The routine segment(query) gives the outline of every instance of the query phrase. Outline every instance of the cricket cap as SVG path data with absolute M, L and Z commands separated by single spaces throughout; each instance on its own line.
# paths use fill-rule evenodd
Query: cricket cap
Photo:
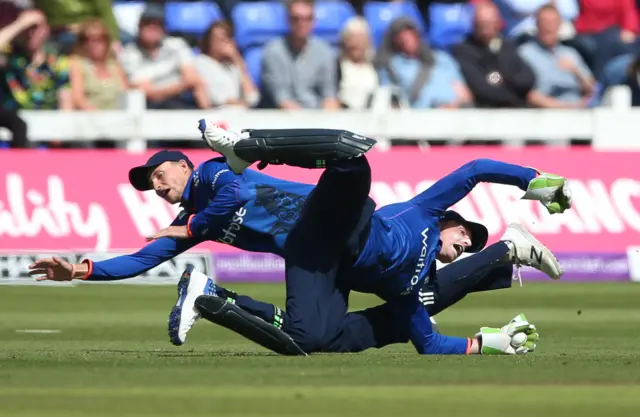
M 472 253 L 481 251 L 485 246 L 488 240 L 488 230 L 484 225 L 466 220 L 458 213 L 452 210 L 448 210 L 442 214 L 439 220 L 444 221 L 455 221 L 466 226 L 470 230 L 472 239 L 471 240 L 471 246 L 465 249 L 465 252 Z
M 179 151 L 161 150 L 150 157 L 146 163 L 146 164 L 132 168 L 129 172 L 129 181 L 134 188 L 140 191 L 145 191 L 153 189 L 148 179 L 150 172 L 158 166 L 165 162 L 178 162 L 183 159 L 191 169 L 195 168 L 193 164 L 185 154 Z
M 148 4 L 143 11 L 140 16 L 139 21 L 139 25 L 151 23 L 159 23 L 164 27 L 165 17 L 165 11 L 163 5 L 155 4 Z

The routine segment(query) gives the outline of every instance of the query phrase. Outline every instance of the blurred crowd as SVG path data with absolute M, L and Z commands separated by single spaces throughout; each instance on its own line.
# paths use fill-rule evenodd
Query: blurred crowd
M 587 108 L 599 105 L 604 91 L 612 85 L 626 85 L 631 89 L 633 105 L 640 105 L 640 52 L 638 6 L 635 0 L 423 0 L 412 3 L 382 27 L 367 14 L 368 2 L 339 3 L 351 13 L 335 34 L 319 34 L 314 29 L 318 4 L 310 0 L 290 0 L 281 5 L 287 33 L 265 33 L 274 23 L 261 14 L 266 2 L 246 3 L 235 0 L 208 1 L 220 14 L 213 14 L 200 34 L 167 28 L 169 2 L 148 0 L 138 13 L 136 31 L 125 31 L 114 14 L 114 2 L 107 0 L 0 0 L 0 126 L 12 131 L 12 147 L 28 147 L 27 125 L 20 117 L 20 110 L 53 109 L 68 111 L 89 111 L 125 108 L 127 90 L 143 91 L 149 109 L 204 109 L 225 106 L 264 109 L 323 108 L 329 110 L 370 108 L 377 95 L 388 94 L 390 106 L 416 108 Z M 233 12 L 252 3 L 259 23 L 264 19 L 264 30 L 257 42 L 239 42 L 238 32 L 243 28 L 242 14 Z

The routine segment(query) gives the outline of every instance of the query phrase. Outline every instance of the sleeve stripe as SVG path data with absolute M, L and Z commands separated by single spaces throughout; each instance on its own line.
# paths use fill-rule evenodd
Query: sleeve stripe
M 81 278 L 82 280 L 86 280 L 92 275 L 93 269 L 93 261 L 89 260 L 90 259 L 86 259 L 81 262 L 88 264 L 88 272 L 82 277 Z
M 187 223 L 187 234 L 189 238 L 193 237 L 192 234 L 191 226 L 190 225 L 194 216 L 193 214 L 189 216 Z
M 467 348 L 465 354 L 468 355 L 470 354 L 472 346 L 472 340 L 471 338 L 467 338 Z

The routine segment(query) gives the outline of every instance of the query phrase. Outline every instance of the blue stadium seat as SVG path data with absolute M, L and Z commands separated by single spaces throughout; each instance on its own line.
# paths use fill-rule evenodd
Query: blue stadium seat
M 262 60 L 264 48 L 260 46 L 247 49 L 244 55 L 245 62 L 247 67 L 247 69 L 258 89 L 261 85 Z
M 452 46 L 463 41 L 473 28 L 473 23 L 474 5 L 470 4 L 444 4 L 434 3 L 429 6 L 429 39 L 430 43 L 434 48 L 443 49 L 447 49 Z
M 374 44 L 377 48 L 381 43 L 385 32 L 390 23 L 398 17 L 408 17 L 415 21 L 422 35 L 424 32 L 424 24 L 420 13 L 415 3 L 407 1 L 401 2 L 373 2 L 365 3 L 364 8 L 364 16 L 370 25 Z
M 324 1 L 316 2 L 314 6 L 315 21 L 314 24 L 314 34 L 334 45 L 338 44 L 340 32 L 347 21 L 357 15 L 351 4 L 341 0 L 335 0 L 333 1 Z
M 214 22 L 222 19 L 222 14 L 217 4 L 210 2 L 201 1 L 197 2 L 172 2 L 170 1 L 165 4 L 165 18 L 166 30 L 170 33 L 180 33 L 194 35 L 202 35 L 208 28 Z
M 251 47 L 263 45 L 272 39 L 276 37 L 282 36 L 288 32 L 288 25 L 285 6 L 280 2 L 248 2 L 246 3 L 238 3 L 233 9 L 231 13 L 235 31 L 235 39 L 238 46 L 241 50 Z

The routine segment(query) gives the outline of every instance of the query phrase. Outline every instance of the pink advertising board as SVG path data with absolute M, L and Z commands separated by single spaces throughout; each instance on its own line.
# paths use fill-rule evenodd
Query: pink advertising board
M 607 257 L 624 255 L 628 247 L 640 245 L 640 155 L 636 153 L 603 153 L 581 148 L 555 149 L 546 147 L 515 149 L 497 147 L 475 148 L 443 148 L 421 151 L 415 148 L 402 148 L 384 152 L 372 151 L 369 156 L 373 171 L 372 196 L 379 206 L 409 199 L 449 172 L 468 161 L 477 158 L 490 158 L 532 167 L 566 176 L 571 180 L 574 197 L 574 208 L 563 215 L 549 216 L 539 203 L 520 200 L 523 191 L 506 186 L 491 184 L 479 184 L 471 194 L 453 207 L 467 218 L 485 223 L 490 232 L 490 242 L 497 240 L 511 221 L 521 222 L 551 249 L 561 255 L 570 254 L 574 257 L 601 255 Z M 108 251 L 139 248 L 145 244 L 144 237 L 169 224 L 180 209 L 167 205 L 152 192 L 140 193 L 129 186 L 127 174 L 130 168 L 144 162 L 151 153 L 133 154 L 124 151 L 64 150 L 54 151 L 32 150 L 0 150 L 0 251 L 64 251 L 75 250 Z M 244 259 L 258 267 L 264 263 L 278 269 L 280 262 L 268 257 L 249 258 L 232 248 L 216 242 L 199 246 L 220 255 L 220 259 Z M 265 173 L 296 181 L 313 183 L 321 172 L 271 165 Z M 207 150 L 186 151 L 195 164 L 217 155 Z

